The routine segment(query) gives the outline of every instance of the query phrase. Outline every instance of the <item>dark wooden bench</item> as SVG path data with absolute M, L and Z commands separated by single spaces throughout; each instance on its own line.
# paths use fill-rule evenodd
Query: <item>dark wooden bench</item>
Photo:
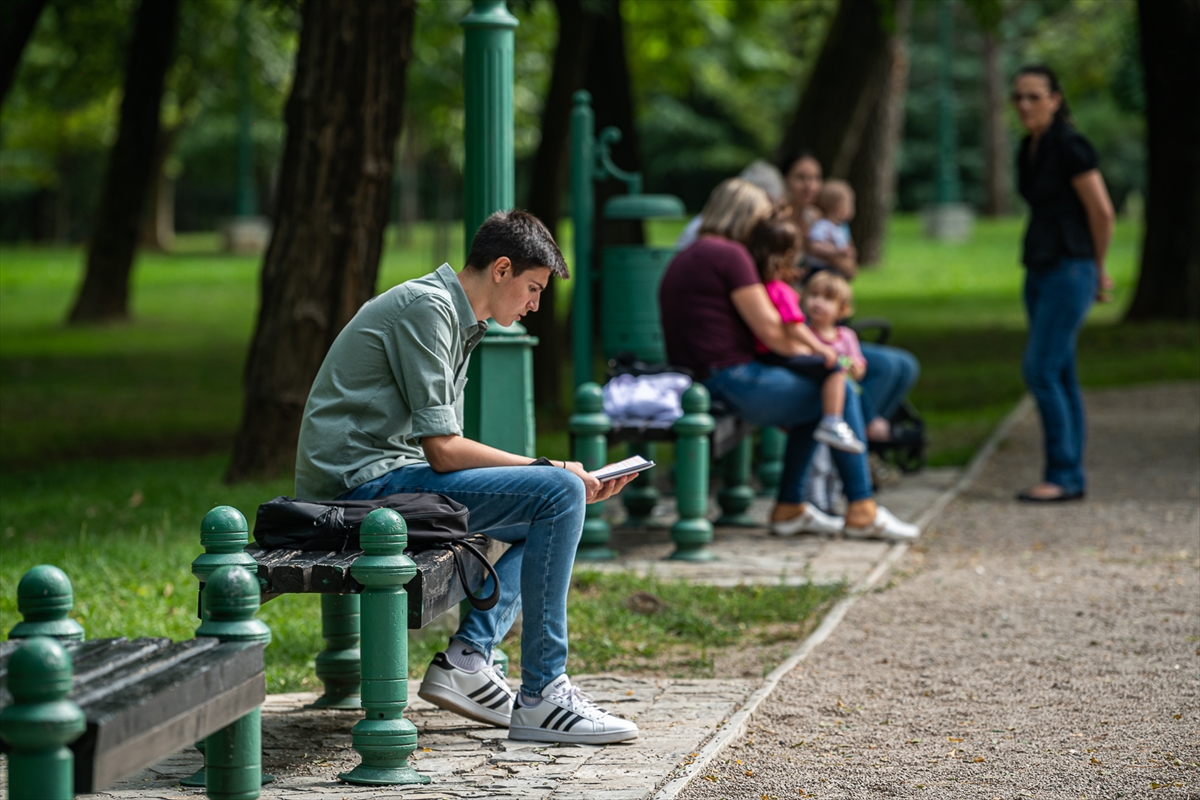
M 83 630 L 66 618 L 71 606 L 70 582 L 57 568 L 42 566 L 28 572 L 18 591 L 25 620 L 0 647 L 0 728 L 9 757 L 9 798 L 51 800 L 101 791 L 199 740 L 223 735 L 226 745 L 206 747 L 209 796 L 215 799 L 256 796 L 262 778 L 258 710 L 265 697 L 264 648 L 270 632 L 252 617 L 257 608 L 254 579 L 242 569 L 215 574 L 209 603 L 219 606 L 200 627 L 199 637 L 181 643 L 162 638 L 80 640 Z M 36 618 L 48 605 L 54 607 L 53 619 Z M 57 742 L 46 742 L 47 725 L 56 733 Z
M 416 747 L 417 731 L 402 715 L 407 705 L 407 637 L 396 623 L 403 619 L 411 631 L 425 627 L 482 587 L 488 574 L 475 558 L 463 558 L 466 587 L 457 575 L 452 552 L 435 548 L 412 554 L 403 553 L 407 540 L 401 516 L 389 510 L 376 510 L 363 524 L 360 539 L 363 549 L 334 552 L 267 550 L 250 544 L 245 517 L 235 509 L 224 505 L 209 512 L 202 524 L 201 541 L 207 551 L 192 564 L 203 593 L 207 573 L 217 564 L 235 562 L 257 573 L 263 603 L 285 594 L 320 594 L 325 649 L 316 656 L 316 673 L 325 691 L 313 705 L 319 708 L 365 709 L 365 717 L 353 727 L 352 740 L 362 764 L 338 777 L 348 782 L 375 785 L 399 785 L 430 782 L 405 764 Z M 494 562 L 507 546 L 479 536 L 472 541 Z

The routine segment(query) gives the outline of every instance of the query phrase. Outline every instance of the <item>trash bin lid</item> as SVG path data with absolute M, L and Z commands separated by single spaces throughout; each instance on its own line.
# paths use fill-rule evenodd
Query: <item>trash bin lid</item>
M 681 199 L 672 195 L 658 194 L 628 194 L 612 197 L 605 203 L 603 215 L 607 219 L 644 219 L 658 217 L 681 217 L 685 215 L 685 208 Z

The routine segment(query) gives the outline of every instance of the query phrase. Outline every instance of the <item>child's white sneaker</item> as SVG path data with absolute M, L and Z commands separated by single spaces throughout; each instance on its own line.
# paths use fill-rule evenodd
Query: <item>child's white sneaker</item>
M 814 433 L 814 439 L 835 449 L 857 454 L 865 453 L 866 445 L 858 439 L 848 424 L 843 420 L 832 424 L 822 421 L 817 427 Z
M 639 732 L 635 723 L 616 716 L 598 707 L 589 696 L 572 685 L 566 674 L 560 676 L 543 689 L 541 702 L 536 707 L 526 707 L 519 695 L 513 709 L 509 729 L 509 739 L 541 742 L 603 744 L 625 741 L 636 738 Z

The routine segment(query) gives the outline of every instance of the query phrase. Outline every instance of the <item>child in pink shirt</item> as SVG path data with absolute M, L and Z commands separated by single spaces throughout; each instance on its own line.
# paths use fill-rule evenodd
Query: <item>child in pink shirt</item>
M 843 419 L 846 384 L 836 349 L 820 339 L 816 333 L 804 324 L 806 317 L 800 307 L 799 296 L 787 281 L 796 277 L 795 261 L 798 234 L 796 226 L 787 219 L 768 219 L 758 224 L 752 232 L 748 245 L 772 303 L 779 312 L 788 334 L 806 348 L 809 354 L 787 357 L 773 353 L 760 341 L 755 341 L 759 360 L 777 366 L 785 366 L 802 377 L 822 383 L 823 416 L 814 433 L 814 439 L 837 449 L 860 454 L 867 448 Z
M 820 341 L 834 350 L 847 373 L 856 381 L 861 380 L 866 370 L 867 364 L 861 350 L 857 336 L 853 330 L 836 323 L 852 314 L 852 291 L 847 281 L 837 273 L 830 271 L 822 271 L 813 275 L 805 285 L 803 307 L 807 314 L 807 324 Z

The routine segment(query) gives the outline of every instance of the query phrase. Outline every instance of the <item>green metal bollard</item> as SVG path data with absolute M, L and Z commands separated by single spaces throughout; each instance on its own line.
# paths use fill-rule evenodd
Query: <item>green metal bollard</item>
M 206 616 L 204 588 L 210 576 L 222 566 L 240 566 L 255 576 L 257 568 L 255 560 L 244 551 L 249 541 L 248 525 L 244 516 L 237 509 L 230 506 L 217 506 L 207 513 L 201 522 L 201 543 L 206 552 L 192 561 L 192 573 L 198 580 L 200 587 L 198 617 L 203 621 Z M 203 767 L 192 775 L 179 781 L 182 785 L 190 787 L 202 787 L 206 785 L 205 769 Z M 195 744 L 202 755 L 206 756 L 206 744 L 202 741 Z
M 38 636 L 45 636 L 65 642 L 84 641 L 84 627 L 67 616 L 73 607 L 73 589 L 70 580 L 62 570 L 52 565 L 38 565 L 27 571 L 18 584 L 18 608 L 24 620 L 16 624 L 9 633 L 9 639 L 20 639 Z
M 360 672 L 361 668 L 360 641 L 360 600 L 358 595 L 321 594 L 321 613 L 322 635 L 326 646 L 315 658 L 315 673 L 324 685 L 324 693 L 311 704 L 310 708 L 360 709 Z
M 665 527 L 665 522 L 653 518 L 652 513 L 661 498 L 661 494 L 654 484 L 654 478 L 657 468 L 653 468 L 644 472 L 634 481 L 622 490 L 621 495 L 627 514 L 624 525 L 630 527 L 647 527 L 660 528 Z M 639 455 L 651 461 L 655 461 L 656 445 L 652 442 L 636 442 L 630 444 L 628 450 L 630 456 Z
M 718 494 L 718 502 L 722 510 L 722 514 L 715 523 L 716 526 L 731 527 L 758 527 L 756 523 L 747 511 L 753 501 L 755 494 L 750 484 L 752 442 L 750 438 L 745 437 L 721 459 L 723 487 Z
M 694 384 L 683 394 L 682 405 L 685 414 L 675 421 L 672 428 L 676 434 L 676 493 L 679 519 L 671 528 L 670 535 L 677 548 L 668 558 L 673 560 L 702 561 L 716 560 L 716 556 L 707 548 L 713 537 L 713 528 L 705 516 L 707 510 L 710 446 L 709 435 L 714 428 L 714 420 L 709 413 L 710 401 L 708 391 L 701 384 Z
M 365 587 L 361 597 L 362 626 L 374 634 L 362 641 L 362 705 L 366 716 L 352 728 L 352 746 L 360 754 L 362 763 L 349 772 L 340 773 L 338 778 L 349 783 L 369 785 L 429 784 L 430 778 L 417 773 L 407 762 L 417 745 L 417 728 L 402 715 L 408 704 L 408 649 L 407 626 L 408 598 L 404 586 L 416 575 L 416 566 L 404 552 L 407 541 L 406 524 L 400 515 L 389 509 L 378 509 L 370 513 L 361 528 L 360 542 L 365 554 L 355 561 L 350 573 Z
M 262 784 L 271 779 L 262 773 L 261 708 L 255 709 L 209 737 L 205 740 L 205 789 L 211 800 L 254 800 L 259 797 Z M 214 637 L 223 642 L 257 642 L 267 645 L 271 639 L 271 631 L 265 623 L 254 618 L 260 606 L 260 588 L 255 574 L 239 566 L 228 565 L 217 568 L 210 576 L 205 591 L 206 617 L 196 631 L 196 637 Z
M 611 422 L 602 409 L 603 401 L 601 388 L 595 382 L 585 382 L 578 387 L 575 394 L 576 412 L 570 417 L 569 427 L 574 439 L 574 459 L 582 463 L 585 469 L 593 470 L 605 465 L 607 455 L 607 444 L 606 435 L 611 428 Z M 576 555 L 576 560 L 612 560 L 616 553 L 609 547 L 611 531 L 610 525 L 603 517 L 603 508 L 601 503 L 593 503 L 586 507 L 583 531 Z
M 759 448 L 759 462 L 757 472 L 761 488 L 759 494 L 763 496 L 773 496 L 777 494 L 783 467 L 783 460 L 787 442 L 787 432 L 777 426 L 767 426 L 760 429 Z
M 59 642 L 51 638 L 38 636 L 32 638 L 10 657 L 6 682 L 14 703 L 0 711 L 0 736 L 11 748 L 8 757 L 8 796 L 10 800 L 72 800 L 74 793 L 73 769 L 74 756 L 67 746 L 84 732 L 86 725 L 84 714 L 76 704 L 66 699 L 72 687 L 73 671 L 70 656 Z

